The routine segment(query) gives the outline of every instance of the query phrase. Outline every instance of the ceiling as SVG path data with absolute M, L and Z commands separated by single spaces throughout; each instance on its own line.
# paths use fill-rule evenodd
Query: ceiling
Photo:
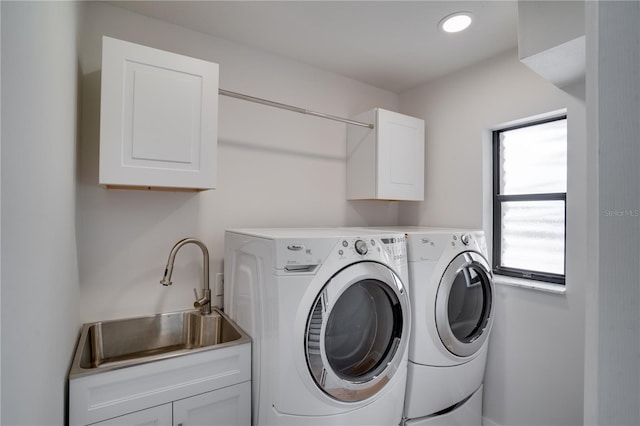
M 138 13 L 231 41 L 263 50 L 302 62 L 398 93 L 438 77 L 478 62 L 513 48 L 517 46 L 517 1 L 509 1 L 266 1 L 118 1 L 110 3 Z M 458 11 L 472 12 L 475 18 L 471 27 L 462 33 L 446 34 L 438 30 L 438 23 L 445 16 Z

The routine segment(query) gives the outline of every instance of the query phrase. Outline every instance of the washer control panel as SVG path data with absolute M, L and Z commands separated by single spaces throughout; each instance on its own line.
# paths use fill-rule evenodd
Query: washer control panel
M 360 257 L 369 259 L 378 255 L 382 254 L 385 259 L 394 262 L 404 261 L 407 255 L 406 246 L 406 238 L 401 234 L 396 235 L 384 235 L 371 237 L 369 236 L 364 236 L 360 238 L 347 239 L 343 239 L 341 243 L 341 248 L 338 252 L 339 257 L 343 257 L 348 254 L 355 254 Z
M 354 247 L 357 253 L 361 255 L 366 255 L 368 251 L 367 243 L 363 240 L 359 239 L 355 241 Z
M 338 252 L 339 257 L 343 257 L 346 255 L 352 255 L 354 254 L 358 256 L 367 258 L 379 252 L 379 244 L 375 238 L 362 237 L 358 237 L 346 239 L 343 239 L 341 243 L 341 248 Z
M 406 236 L 402 235 L 392 237 L 386 237 L 380 238 L 384 248 L 391 257 L 395 262 L 399 262 L 406 261 L 407 253 Z
M 338 238 L 315 238 L 303 239 L 295 238 L 278 240 L 276 244 L 276 268 L 286 273 L 312 273 L 328 259 L 334 256 L 338 259 L 347 261 L 370 260 L 399 264 L 407 260 L 406 238 L 404 234 L 382 234 L 370 235 L 364 234 Z

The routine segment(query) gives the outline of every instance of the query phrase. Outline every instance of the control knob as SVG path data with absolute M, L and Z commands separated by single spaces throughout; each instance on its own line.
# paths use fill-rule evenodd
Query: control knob
M 358 254 L 363 255 L 367 254 L 368 250 L 368 248 L 366 242 L 362 240 L 357 240 L 354 245 L 355 249 Z
M 469 244 L 470 242 L 470 236 L 467 234 L 462 234 L 460 238 L 461 241 L 465 246 Z

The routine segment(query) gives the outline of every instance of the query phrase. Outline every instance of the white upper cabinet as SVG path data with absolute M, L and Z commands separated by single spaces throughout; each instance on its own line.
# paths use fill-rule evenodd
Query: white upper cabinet
M 213 189 L 216 185 L 218 95 L 218 80 L 219 72 L 217 64 L 103 36 L 100 135 L 100 162 L 99 183 L 108 187 L 159 189 L 187 189 L 196 190 Z
M 400 200 L 424 201 L 424 120 L 382 109 L 377 108 L 353 117 L 358 121 L 374 124 L 374 129 L 348 125 L 347 134 L 347 198 L 352 200 L 360 199 Z

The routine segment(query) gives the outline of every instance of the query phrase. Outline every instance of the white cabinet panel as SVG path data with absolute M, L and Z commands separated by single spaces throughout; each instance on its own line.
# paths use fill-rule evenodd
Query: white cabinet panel
M 218 426 L 249 425 L 251 421 L 251 382 L 246 382 L 225 388 L 173 402 L 174 418 L 174 426 L 190 426 L 205 425 Z
M 369 199 L 422 201 L 424 197 L 424 120 L 377 108 L 359 115 L 353 119 L 360 121 L 374 123 L 374 129 L 349 126 L 347 132 L 347 199 Z
M 251 422 L 251 382 L 250 381 L 197 395 L 154 407 L 130 413 L 93 424 L 97 426 L 199 426 L 203 425 L 216 426 L 248 426 Z
M 93 424 L 99 426 L 172 426 L 172 403 L 166 404 L 135 412 L 114 418 Z
M 250 383 L 251 375 L 251 349 L 250 342 L 187 355 L 100 373 L 77 377 L 69 380 L 69 425 L 85 425 L 166 403 L 245 382 Z
M 213 63 L 103 36 L 100 144 L 100 184 L 110 187 L 141 187 L 187 189 L 213 189 L 216 183 L 218 92 L 218 65 Z

